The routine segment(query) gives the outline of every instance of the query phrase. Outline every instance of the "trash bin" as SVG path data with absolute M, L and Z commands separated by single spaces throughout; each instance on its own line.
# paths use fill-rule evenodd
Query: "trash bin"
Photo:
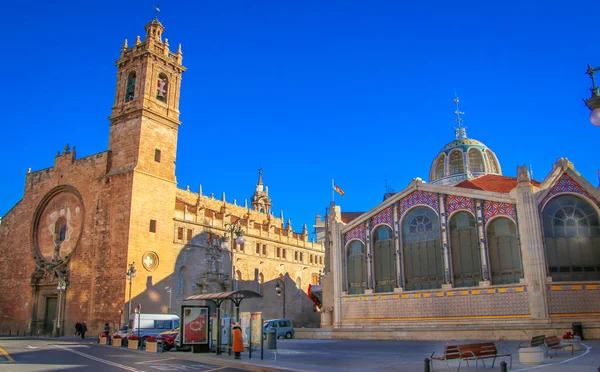
M 576 323 L 572 323 L 572 332 L 573 336 L 578 336 L 582 339 L 580 340 L 584 340 L 582 328 L 582 324 L 579 322 L 574 322 Z
M 276 349 L 277 347 L 277 333 L 275 328 L 269 327 L 266 332 L 267 348 L 267 349 L 272 350 Z

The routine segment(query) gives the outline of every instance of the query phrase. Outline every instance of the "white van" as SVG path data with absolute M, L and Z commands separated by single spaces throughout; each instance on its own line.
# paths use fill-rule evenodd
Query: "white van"
M 180 323 L 180 318 L 178 315 L 168 314 L 133 314 L 129 321 L 128 328 L 130 332 L 129 334 L 138 336 L 138 332 L 141 339 L 147 336 L 156 336 L 164 331 L 173 330 L 179 327 Z

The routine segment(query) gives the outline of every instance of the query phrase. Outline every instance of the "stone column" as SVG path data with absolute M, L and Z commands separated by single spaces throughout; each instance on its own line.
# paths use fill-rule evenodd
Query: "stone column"
M 451 266 L 450 255 L 448 247 L 447 231 L 447 227 L 445 209 L 445 200 L 444 195 L 440 194 L 439 193 L 438 198 L 441 230 L 442 250 L 444 266 L 444 274 L 445 282 L 442 287 L 444 289 L 448 289 L 452 288 L 452 281 L 450 268 Z
M 479 283 L 482 286 L 490 286 L 490 278 L 489 269 L 487 264 L 488 260 L 487 244 L 486 243 L 483 224 L 483 217 L 482 213 L 483 207 L 482 201 L 476 198 L 475 203 L 476 210 L 477 228 L 479 240 L 480 258 L 483 275 L 483 281 Z
M 365 290 L 365 294 L 372 294 L 374 289 L 373 274 L 373 255 L 372 246 L 370 238 L 371 234 L 370 227 L 370 222 L 365 222 L 365 244 L 367 256 L 367 261 L 366 259 L 367 267 L 367 287 Z
M 333 312 L 333 328 L 340 328 L 342 323 L 341 312 L 342 275 L 342 263 L 343 243 L 341 231 L 341 223 L 336 221 L 334 204 L 332 201 L 330 210 L 332 210 L 328 224 L 330 228 L 327 233 L 330 234 L 331 248 L 330 246 L 331 260 L 331 271 L 333 275 L 333 295 L 334 299 Z
M 401 230 L 399 226 L 397 206 L 397 202 L 393 206 L 393 217 L 394 239 L 395 262 L 396 268 L 396 285 L 394 289 L 394 292 L 402 291 L 403 282 L 402 284 L 401 260 L 400 244 Z
M 530 310 L 532 318 L 537 319 L 549 319 L 548 306 L 546 300 L 546 274 L 545 251 L 542 236 L 542 230 L 539 212 L 533 186 L 531 185 L 529 174 L 525 165 L 518 167 L 518 182 L 516 191 L 518 227 L 520 238 L 520 246 L 522 254 L 523 264 L 528 293 Z

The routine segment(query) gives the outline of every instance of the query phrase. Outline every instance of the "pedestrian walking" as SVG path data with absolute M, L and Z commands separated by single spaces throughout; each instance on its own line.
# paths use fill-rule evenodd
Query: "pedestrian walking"
M 79 336 L 81 333 L 81 323 L 77 322 L 75 326 L 75 336 Z
M 240 354 L 240 353 L 244 351 L 243 339 L 242 332 L 240 327 L 236 325 L 237 326 L 234 326 L 232 330 L 233 338 L 233 350 L 235 354 L 235 359 L 241 359 Z
M 110 327 L 108 323 L 105 323 L 104 329 L 103 333 L 108 337 L 109 337 L 110 331 Z
M 83 321 L 83 323 L 81 325 L 81 338 L 83 339 L 85 338 L 85 334 L 87 331 L 87 326 L 85 321 Z

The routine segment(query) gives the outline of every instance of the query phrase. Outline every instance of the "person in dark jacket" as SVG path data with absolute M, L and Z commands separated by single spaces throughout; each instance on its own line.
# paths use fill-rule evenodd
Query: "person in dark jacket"
M 75 331 L 76 329 L 75 336 L 79 336 L 81 332 L 81 323 L 77 322 L 75 326 Z
M 87 331 L 87 326 L 85 320 L 81 325 L 81 338 L 83 339 L 85 338 L 85 334 Z
M 108 323 L 106 323 L 104 327 L 104 329 L 103 334 L 104 334 L 108 337 L 109 337 L 110 331 L 110 327 Z
M 233 338 L 233 350 L 235 354 L 235 359 L 241 359 L 240 354 L 240 353 L 244 351 L 243 339 L 242 332 L 240 327 L 236 325 L 237 326 L 234 326 L 232 330 Z

